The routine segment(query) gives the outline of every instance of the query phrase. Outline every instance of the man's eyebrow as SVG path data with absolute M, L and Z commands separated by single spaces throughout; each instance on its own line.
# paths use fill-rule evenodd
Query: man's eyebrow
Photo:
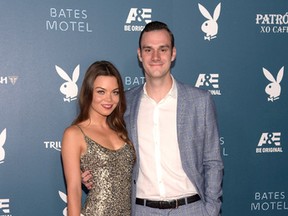
M 163 45 L 159 46 L 160 50 L 162 48 L 170 48 L 170 45 Z M 142 49 L 143 48 L 152 48 L 152 46 L 148 45 L 143 45 Z
M 159 47 L 161 48 L 170 48 L 170 45 L 163 45 L 161 46 Z
M 152 48 L 152 46 L 147 45 L 143 45 L 142 48 Z

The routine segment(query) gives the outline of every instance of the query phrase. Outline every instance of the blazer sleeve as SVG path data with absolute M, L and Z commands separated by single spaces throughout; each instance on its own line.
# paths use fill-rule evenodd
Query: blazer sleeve
M 206 209 L 209 215 L 218 216 L 219 214 L 222 202 L 221 200 L 222 192 L 223 164 L 221 156 L 221 152 L 220 148 L 218 126 L 215 105 L 213 100 L 210 94 L 209 94 L 206 101 L 205 119 L 204 126 L 205 130 L 204 143 L 203 160 L 204 182 L 204 194 L 206 203 L 205 204 Z

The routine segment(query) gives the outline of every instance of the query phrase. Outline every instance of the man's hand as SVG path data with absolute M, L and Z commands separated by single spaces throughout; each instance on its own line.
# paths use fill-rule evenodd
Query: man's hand
M 91 173 L 89 172 L 91 171 L 84 171 L 81 175 L 82 182 L 88 190 L 92 189 L 93 185 L 92 181 L 90 181 L 92 177 Z

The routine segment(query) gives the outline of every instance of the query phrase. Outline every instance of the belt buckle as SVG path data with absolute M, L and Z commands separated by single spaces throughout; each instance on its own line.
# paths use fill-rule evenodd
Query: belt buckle
M 172 209 L 175 209 L 179 207 L 179 204 L 177 199 L 169 201 L 169 204 Z M 175 206 L 174 204 L 175 202 Z

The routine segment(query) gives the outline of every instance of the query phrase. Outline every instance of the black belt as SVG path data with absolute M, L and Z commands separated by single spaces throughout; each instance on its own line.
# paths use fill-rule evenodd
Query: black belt
M 189 204 L 197 201 L 201 199 L 199 195 L 197 194 L 195 195 L 183 198 L 171 200 L 169 201 L 158 201 L 148 200 L 144 199 L 136 198 L 136 204 L 146 206 L 153 208 L 165 209 L 178 208 L 178 206 Z

